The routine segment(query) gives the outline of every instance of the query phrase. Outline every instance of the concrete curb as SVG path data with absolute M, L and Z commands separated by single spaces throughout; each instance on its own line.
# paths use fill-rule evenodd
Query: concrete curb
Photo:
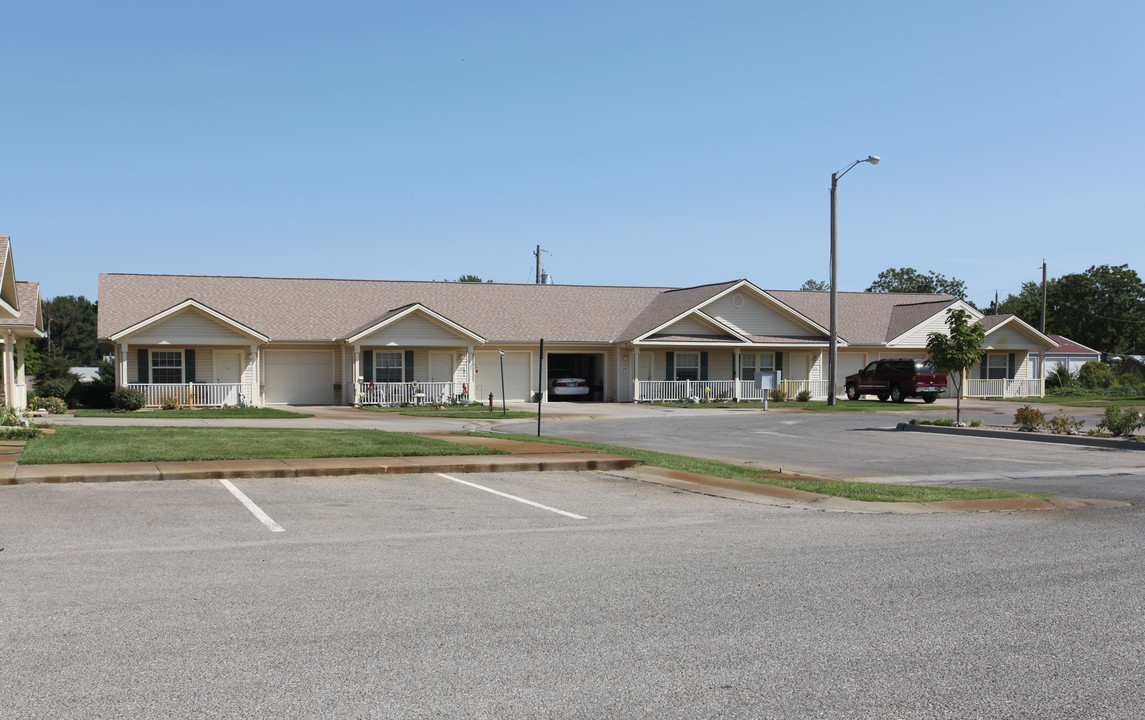
M 1016 430 L 1012 431 L 953 427 L 899 423 L 896 430 L 904 431 L 967 436 L 971 437 L 1027 441 L 1097 447 L 1124 450 L 1145 450 L 1145 442 L 1119 439 L 1021 432 Z
M 0 473 L 0 484 L 60 483 L 221 479 L 248 479 L 359 475 L 414 474 L 448 472 L 469 473 L 502 472 L 621 470 L 640 464 L 637 460 L 605 453 L 543 453 L 523 457 L 511 455 L 474 455 L 422 457 L 316 458 L 269 460 L 114 463 L 64 465 L 28 465 L 12 466 L 13 472 Z

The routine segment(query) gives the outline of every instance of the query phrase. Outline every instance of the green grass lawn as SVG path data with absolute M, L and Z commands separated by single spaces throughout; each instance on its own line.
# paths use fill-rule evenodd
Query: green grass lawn
M 386 413 L 426 417 L 489 419 L 515 419 L 536 417 L 536 413 L 529 411 L 508 411 L 503 414 L 501 409 L 498 405 L 491 413 L 488 405 L 449 405 L 439 409 L 435 406 L 429 406 L 393 407 L 383 407 L 367 406 L 360 408 L 371 412 Z
M 381 457 L 507 454 L 500 451 L 404 434 L 362 429 L 185 428 L 181 427 L 110 427 L 72 426 L 56 428 L 56 432 L 28 442 L 20 459 L 21 464 L 141 462 L 330 457 Z
M 795 489 L 854 500 L 872 502 L 928 502 L 1042 496 L 1035 493 L 1012 492 L 982 488 L 972 489 L 930 486 L 888 485 L 860 482 L 778 479 L 763 477 L 777 472 L 764 468 L 744 466 L 693 457 L 584 441 L 549 437 L 537 438 L 531 435 L 492 433 L 475 433 L 481 436 L 574 446 L 606 452 L 637 459 L 649 466 L 678 470 L 711 476 Z
M 129 417 L 133 419 L 172 419 L 176 418 L 195 419 L 225 419 L 229 418 L 242 419 L 289 419 L 310 418 L 314 415 L 272 408 L 245 407 L 247 408 L 209 408 L 170 410 L 144 410 L 128 412 L 100 409 L 80 409 L 75 411 L 75 416 L 91 418 L 122 418 Z

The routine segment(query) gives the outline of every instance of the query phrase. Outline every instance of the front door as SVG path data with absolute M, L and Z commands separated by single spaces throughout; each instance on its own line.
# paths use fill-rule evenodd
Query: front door
M 455 368 L 452 354 L 446 354 L 432 353 L 430 356 L 430 382 L 452 382 L 454 379 L 454 372 Z
M 228 405 L 237 405 L 239 400 L 238 394 L 242 371 L 241 364 L 241 352 L 215 352 L 214 361 L 215 383 L 224 384 L 229 386 L 222 389 L 224 396 L 222 402 Z
M 652 379 L 651 356 L 650 354 L 641 354 L 638 359 L 637 378 L 642 381 L 649 381 Z

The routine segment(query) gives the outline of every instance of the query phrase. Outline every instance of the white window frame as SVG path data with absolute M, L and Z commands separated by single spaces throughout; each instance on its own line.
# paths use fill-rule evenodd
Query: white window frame
M 1000 379 L 1008 379 L 1009 369 L 1009 357 L 1007 353 L 989 353 L 987 359 L 987 379 L 993 380 Z M 1001 377 L 995 377 L 995 370 L 1001 370 Z M 994 362 L 996 358 L 1001 360 L 1000 366 Z
M 700 352 L 690 353 L 676 353 L 675 360 L 675 375 L 677 380 L 686 380 L 698 381 L 700 377 Z M 694 370 L 694 377 L 682 377 L 682 371 L 687 371 L 690 375 Z M 683 358 L 694 359 L 694 364 L 684 364 Z
M 151 349 L 148 354 L 148 377 L 151 384 L 183 384 L 185 380 L 185 355 L 182 349 L 175 350 L 169 349 L 157 350 Z M 173 370 L 178 370 L 178 380 L 160 382 L 156 380 L 155 373 L 157 369 L 166 371 Z M 161 354 L 175 356 L 178 360 L 178 365 L 156 365 L 156 358 Z
M 389 351 L 374 351 L 374 377 L 376 382 L 403 382 L 405 377 L 404 358 L 404 352 L 400 351 L 395 352 Z M 380 379 L 380 371 L 385 370 L 392 373 L 396 368 L 398 375 L 398 380 L 384 380 Z M 382 365 L 383 358 L 388 356 L 397 356 L 397 365 Z

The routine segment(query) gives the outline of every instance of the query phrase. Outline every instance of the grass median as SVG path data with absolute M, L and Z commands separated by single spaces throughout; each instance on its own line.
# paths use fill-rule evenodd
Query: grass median
M 863 482 L 807 480 L 766 477 L 779 474 L 775 470 L 745 466 L 700 458 L 578 440 L 517 434 L 495 433 L 471 433 L 478 436 L 573 446 L 634 458 L 646 465 L 716 477 L 800 490 L 864 502 L 933 502 L 1045 496 L 1037 493 L 1004 491 L 985 488 L 968 489 L 943 486 L 890 485 Z
M 74 412 L 75 417 L 97 418 L 166 419 L 295 419 L 312 418 L 312 414 L 296 412 L 272 408 L 245 407 L 247 408 L 208 408 L 169 410 L 142 410 L 129 412 L 116 410 L 98 409 L 79 409 Z
M 873 399 L 867 400 L 863 399 L 852 401 L 840 398 L 835 406 L 830 406 L 826 400 L 799 401 L 795 400 L 769 401 L 769 411 L 777 410 L 817 412 L 866 412 L 889 411 L 921 411 L 942 409 L 942 406 L 924 403 L 918 400 L 910 399 L 903 403 L 881 402 Z M 718 409 L 763 410 L 763 401 L 746 401 L 742 402 L 718 401 L 696 403 L 672 402 L 657 402 L 652 406 L 692 409 Z
M 297 458 L 446 456 L 508 453 L 478 446 L 464 445 L 412 435 L 365 429 L 192 428 L 176 427 L 56 427 L 56 432 L 27 442 L 19 462 L 26 465 L 137 462 L 157 462 Z

